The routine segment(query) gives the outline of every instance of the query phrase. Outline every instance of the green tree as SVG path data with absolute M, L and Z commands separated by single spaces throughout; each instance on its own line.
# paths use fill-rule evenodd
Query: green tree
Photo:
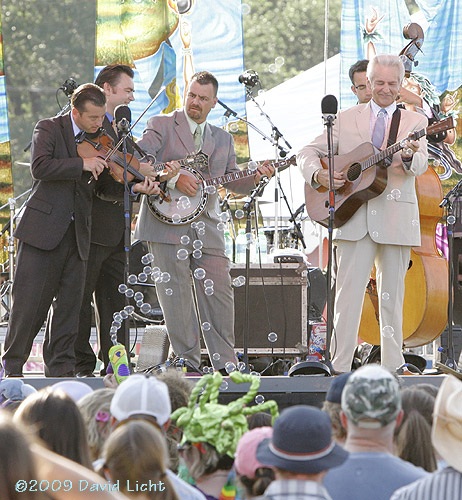
M 257 70 L 264 88 L 269 89 L 321 62 L 324 56 L 324 46 L 325 0 L 243 0 L 243 13 L 244 45 L 245 67 Z M 340 42 L 340 22 L 341 0 L 329 0 L 328 58 L 339 52 Z
M 29 153 L 22 150 L 29 144 L 34 126 L 39 119 L 55 115 L 60 111 L 55 95 L 58 88 L 67 78 L 72 77 L 79 83 L 93 81 L 96 7 L 96 0 L 62 0 L 58 2 L 47 0 L 1 0 L 4 51 L 5 73 L 6 80 L 15 195 L 20 194 L 31 185 L 30 169 L 15 162 L 29 162 Z M 68 98 L 60 91 L 58 97 L 61 105 L 66 104 Z

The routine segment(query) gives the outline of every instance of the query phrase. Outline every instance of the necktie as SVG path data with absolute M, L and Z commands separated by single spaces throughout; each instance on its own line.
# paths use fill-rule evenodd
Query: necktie
M 385 131 L 385 116 L 386 112 L 382 107 L 378 113 L 372 136 L 372 142 L 375 147 L 379 149 L 382 145 L 384 139 Z
M 197 125 L 196 129 L 193 135 L 194 139 L 194 143 L 195 145 L 196 151 L 200 151 L 201 147 L 202 132 L 201 129 L 200 125 Z

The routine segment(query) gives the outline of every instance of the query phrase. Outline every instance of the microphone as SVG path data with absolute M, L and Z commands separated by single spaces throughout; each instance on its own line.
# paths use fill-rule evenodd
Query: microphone
M 333 95 L 327 95 L 322 99 L 321 106 L 322 113 L 326 124 L 332 124 L 336 116 L 338 109 L 338 103 L 337 98 Z
M 122 104 L 115 108 L 114 117 L 119 134 L 128 134 L 130 129 L 131 117 L 131 112 L 130 108 L 126 105 Z
M 295 222 L 295 219 L 304 211 L 305 207 L 305 203 L 303 203 L 295 212 L 291 218 L 289 219 L 291 222 Z
M 248 87 L 253 87 L 259 83 L 260 83 L 259 77 L 257 72 L 255 70 L 249 69 L 244 72 L 244 73 L 240 75 L 238 79 L 241 84 L 243 84 Z
M 71 97 L 73 93 L 77 88 L 78 86 L 76 82 L 73 78 L 68 78 L 59 88 L 59 90 L 62 90 L 67 97 Z

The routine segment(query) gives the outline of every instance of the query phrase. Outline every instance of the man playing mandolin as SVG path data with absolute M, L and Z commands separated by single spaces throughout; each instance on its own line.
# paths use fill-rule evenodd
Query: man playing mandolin
M 387 170 L 388 177 L 384 191 L 379 195 L 361 205 L 341 227 L 334 232 L 338 261 L 332 351 L 334 369 L 338 372 L 350 371 L 358 333 L 365 290 L 374 262 L 376 266 L 380 320 L 382 365 L 394 371 L 405 362 L 402 352 L 403 336 L 402 329 L 403 317 L 404 279 L 408 268 L 411 247 L 420 245 L 419 213 L 415 188 L 415 176 L 423 174 L 427 168 L 427 142 L 424 135 L 419 141 L 408 139 L 400 152 L 395 153 Z M 372 100 L 366 104 L 360 104 L 339 113 L 333 128 L 335 154 L 345 155 L 364 142 L 372 142 L 376 148 L 383 150 L 387 145 L 404 74 L 404 67 L 399 57 L 391 55 L 377 55 L 370 61 L 367 70 L 367 82 L 372 94 Z M 327 154 L 326 134 L 322 134 L 297 154 L 297 162 L 308 185 L 314 190 L 329 188 L 328 170 L 322 167 L 319 159 Z M 420 131 L 427 126 L 427 119 L 419 114 L 401 109 L 396 138 L 391 143 L 403 141 L 414 131 Z M 334 187 L 339 192 L 349 189 L 350 181 L 346 180 L 344 172 L 335 171 L 334 176 Z
M 153 216 L 148 207 L 147 199 L 143 200 L 134 236 L 146 241 L 155 258 L 154 265 L 169 274 L 169 280 L 157 284 L 158 298 L 163 311 L 171 344 L 176 355 L 187 359 L 192 367 L 199 368 L 201 362 L 200 353 L 200 334 L 202 330 L 211 361 L 215 370 L 223 369 L 228 361 L 235 363 L 234 344 L 234 304 L 229 269 L 229 262 L 225 253 L 224 238 L 220 223 L 217 193 L 209 190 L 207 203 L 203 212 L 193 223 L 185 224 L 182 220 L 170 225 Z M 138 144 L 147 152 L 155 156 L 158 162 L 184 159 L 196 150 L 208 156 L 208 164 L 195 165 L 204 179 L 240 172 L 237 166 L 232 136 L 223 130 L 207 123 L 207 116 L 217 102 L 218 81 L 209 72 L 199 72 L 192 76 L 187 90 L 185 107 L 168 115 L 160 115 L 149 119 L 142 137 Z M 188 197 L 193 197 L 203 188 L 196 177 L 184 173 L 169 181 L 169 187 L 178 189 L 182 195 L 179 200 L 172 199 L 171 203 L 189 203 Z M 254 174 L 225 184 L 226 188 L 239 193 L 248 193 L 259 181 L 262 175 L 271 176 L 274 170 L 271 166 L 261 165 Z M 194 277 L 192 286 L 191 273 Z

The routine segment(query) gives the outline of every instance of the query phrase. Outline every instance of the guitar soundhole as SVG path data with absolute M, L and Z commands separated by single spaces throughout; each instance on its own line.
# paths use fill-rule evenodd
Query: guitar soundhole
M 352 182 L 356 180 L 357 180 L 361 173 L 361 166 L 359 163 L 355 163 L 349 166 L 347 173 L 347 177 L 348 181 Z

